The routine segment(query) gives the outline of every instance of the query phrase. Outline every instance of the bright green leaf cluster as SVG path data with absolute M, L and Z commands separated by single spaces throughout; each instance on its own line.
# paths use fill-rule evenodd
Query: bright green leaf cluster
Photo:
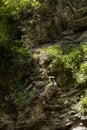
M 86 49 L 87 51 L 87 43 L 83 43 L 81 44 L 77 47 L 78 46 L 73 47 L 73 46 L 68 49 L 68 51 L 63 50 L 61 47 L 56 46 L 52 46 L 45 49 L 45 51 L 48 55 L 52 55 L 53 57 L 53 58 L 50 64 L 49 65 L 48 70 L 53 72 L 51 73 L 53 74 L 59 78 L 61 83 L 65 84 L 69 81 L 71 84 L 73 80 L 76 84 L 77 81 L 77 84 L 81 84 L 86 82 L 87 80 L 87 63 L 86 61 L 87 53 Z M 64 80 L 64 83 L 63 82 Z
M 27 7 L 31 9 L 37 7 L 35 6 L 39 6 L 39 2 L 36 0 L 3 0 L 4 6 L 5 4 L 6 9 L 10 11 L 12 15 L 14 15 L 18 16 L 19 12 L 25 8 Z

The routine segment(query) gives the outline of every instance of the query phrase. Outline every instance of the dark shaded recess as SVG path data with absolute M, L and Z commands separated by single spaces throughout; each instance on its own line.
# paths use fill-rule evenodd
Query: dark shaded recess
M 73 32 L 78 33 L 81 32 L 79 33 L 87 31 L 87 26 L 83 27 L 84 26 L 80 27 L 76 30 Z
M 17 39 L 15 40 L 20 40 L 21 39 L 21 35 L 22 35 L 21 31 L 18 27 L 20 24 L 17 19 L 15 19 L 11 16 L 9 16 L 8 19 L 9 27 L 8 32 L 9 36 L 12 36 L 11 37 L 12 41 L 13 40 Z M 9 38 L 10 38 L 10 37 L 9 37 Z
M 3 87 L 1 84 L 0 86 L 0 96 L 4 96 L 2 97 L 7 96 L 9 95 L 9 89 L 6 85 L 6 87 Z M 5 81 L 4 80 L 4 82 L 5 82 Z
M 0 109 L 8 115 L 9 115 L 11 119 L 15 122 L 17 121 L 18 113 L 17 112 L 17 108 L 14 103 L 14 102 L 11 98 L 9 94 L 10 94 L 9 90 L 10 91 L 8 87 L 7 88 L 5 87 L 0 86 L 0 99 L 2 99 L 1 103 L 2 101 L 2 104 L 0 104 Z

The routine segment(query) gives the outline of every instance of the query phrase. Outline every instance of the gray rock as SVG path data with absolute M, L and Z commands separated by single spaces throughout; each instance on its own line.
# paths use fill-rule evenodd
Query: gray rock
M 45 86 L 45 82 L 41 81 L 37 81 L 36 83 L 35 81 L 35 87 L 38 88 Z

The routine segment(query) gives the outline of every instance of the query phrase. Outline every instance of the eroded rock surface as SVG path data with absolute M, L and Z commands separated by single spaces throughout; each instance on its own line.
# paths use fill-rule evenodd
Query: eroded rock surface
M 36 50 L 35 54 L 37 55 L 36 57 L 36 61 L 38 58 L 38 62 L 37 62 L 39 70 L 37 71 L 39 72 L 34 75 L 32 75 L 33 80 L 30 85 L 29 83 L 28 85 L 23 93 L 27 96 L 24 103 L 20 104 L 21 103 L 15 104 L 17 108 L 18 112 L 18 117 L 16 123 L 7 115 L 3 115 L 1 119 L 1 126 L 0 124 L 1 129 L 10 130 L 15 130 L 13 129 L 20 130 L 24 129 L 27 130 L 33 130 L 31 129 L 38 130 L 78 130 L 78 128 L 82 130 L 87 128 L 85 121 L 86 123 L 87 118 L 82 116 L 81 113 L 77 112 L 75 108 L 76 104 L 77 106 L 78 101 L 84 90 L 84 88 L 80 86 L 81 87 L 75 87 L 71 88 L 67 87 L 60 87 L 55 79 L 55 76 L 53 76 L 49 75 L 46 64 L 47 60 L 47 55 L 44 53 L 39 49 L 38 51 Z M 26 112 L 24 109 L 26 106 L 30 108 L 30 110 Z M 36 52 L 40 51 L 39 52 L 39 53 Z
M 38 44 L 42 44 L 50 42 L 54 42 L 58 40 L 62 42 L 60 43 L 77 43 L 87 41 L 87 5 L 87 1 L 85 0 L 82 1 L 78 0 L 70 1 L 72 0 L 61 1 L 63 0 L 56 0 L 56 2 L 54 2 L 53 1 L 54 5 L 49 4 L 50 2 L 51 1 L 47 2 L 45 1 L 41 2 L 40 6 L 33 11 L 33 13 L 29 14 L 27 9 L 24 14 L 21 15 L 21 25 L 20 27 L 22 31 L 23 35 L 22 37 L 24 41 L 28 43 L 31 47 L 34 47 L 38 45 Z
M 87 118 L 84 114 L 84 116 L 79 112 L 75 109 L 77 104 L 78 104 L 80 98 L 84 91 L 84 87 L 78 86 L 69 87 L 65 86 L 60 86 L 55 76 L 55 75 L 50 74 L 47 69 L 48 64 L 51 60 L 51 57 L 46 54 L 45 52 L 41 51 L 42 45 L 41 46 L 42 43 L 45 47 L 48 42 L 47 46 L 50 46 L 50 44 L 60 44 L 64 46 L 69 43 L 77 43 L 85 41 L 87 41 L 87 1 L 85 0 L 76 0 L 72 1 L 68 0 L 64 1 L 65 0 L 58 0 L 58 4 L 55 5 L 54 8 L 50 5 L 42 1 L 40 6 L 33 11 L 33 15 L 26 11 L 21 16 L 20 24 L 20 28 L 22 32 L 22 39 L 28 44 L 31 49 L 31 53 L 32 51 L 35 56 L 35 66 L 32 66 L 32 70 L 35 69 L 35 71 L 32 71 L 28 78 L 27 78 L 22 91 L 22 94 L 19 95 L 22 97 L 22 102 L 18 102 L 18 101 L 13 102 L 15 110 L 15 113 L 14 110 L 10 106 L 12 102 L 6 106 L 1 107 L 2 109 L 6 107 L 6 111 L 0 113 L 0 129 L 3 130 L 79 130 L 77 129 L 86 130 L 87 128 Z M 11 96 L 15 97 L 14 94 L 11 93 Z M 4 99 L 2 99 L 1 105 L 2 103 Z M 36 49 L 36 47 L 38 48 L 40 49 Z M 35 47 L 34 49 L 32 48 Z M 8 98 L 7 101 L 8 103 Z M 9 114 L 8 112 L 9 109 Z

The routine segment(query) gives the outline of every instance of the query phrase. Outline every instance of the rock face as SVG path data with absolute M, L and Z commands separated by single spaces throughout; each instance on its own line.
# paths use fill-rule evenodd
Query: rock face
M 83 117 L 81 114 L 76 111 L 75 107 L 80 97 L 84 91 L 84 87 L 78 87 L 74 86 L 73 88 L 67 88 L 66 86 L 60 87 L 55 76 L 50 74 L 47 69 L 48 65 L 48 64 L 51 60 L 51 57 L 46 55 L 46 53 L 41 51 L 42 43 L 44 46 L 57 43 L 63 45 L 65 45 L 69 43 L 77 43 L 82 42 L 87 40 L 87 1 L 85 0 L 73 0 L 75 1 L 67 0 L 58 0 L 54 3 L 49 2 L 51 1 L 39 0 L 41 2 L 40 6 L 34 9 L 32 14 L 28 10 L 24 12 L 24 13 L 20 15 L 20 28 L 22 32 L 22 38 L 31 49 L 31 51 L 35 55 L 35 59 L 34 66 L 32 64 L 32 69 L 31 74 L 27 78 L 23 87 L 23 89 L 17 96 L 22 97 L 16 101 L 14 101 L 15 98 L 14 93 L 11 93 L 11 96 L 14 96 L 13 101 L 9 102 L 8 103 L 10 95 L 6 99 L 6 97 L 3 98 L 0 107 L 2 113 L 0 113 L 0 129 L 3 130 L 76 130 L 80 130 L 87 129 L 87 116 Z M 40 49 L 33 49 L 33 47 L 36 47 Z M 9 95 L 8 92 L 6 96 Z M 6 105 L 8 106 L 5 105 L 3 103 L 8 104 Z M 4 111 L 3 113 L 2 108 Z
M 13 112 L 16 112 L 14 111 L 9 108 L 7 108 L 11 110 L 9 114 L 4 113 L 4 115 L 1 115 L 0 120 L 0 125 L 1 129 L 8 130 L 53 130 L 78 130 L 78 128 L 82 130 L 84 129 L 86 130 L 87 128 L 87 117 L 85 116 L 83 117 L 75 108 L 76 104 L 77 105 L 79 97 L 81 96 L 84 90 L 84 87 L 82 86 L 78 87 L 74 86 L 73 88 L 65 86 L 59 86 L 56 79 L 55 80 L 55 76 L 51 76 L 47 69 L 47 62 L 50 57 L 49 55 L 47 59 L 47 55 L 39 49 L 37 49 L 35 53 L 36 57 L 35 57 L 38 69 L 37 73 L 32 73 L 31 76 L 32 81 L 26 85 L 26 89 L 25 87 L 21 96 L 24 96 L 25 98 L 23 103 L 23 99 L 22 97 L 22 102 L 15 102 L 15 105 L 17 109 L 17 114 Z M 10 116 L 14 115 L 18 118 L 17 119 L 16 121 Z M 29 108 L 28 110 L 24 108 Z
M 60 0 L 56 0 L 56 2 L 50 3 L 52 2 L 48 0 L 47 2 L 45 1 L 41 2 L 40 6 L 34 10 L 32 14 L 28 14 L 28 10 L 23 14 L 21 16 L 21 28 L 23 35 L 22 37 L 24 41 L 28 43 L 32 47 L 36 46 L 39 44 L 51 42 L 59 40 L 60 41 L 63 43 L 71 43 L 73 42 L 78 43 L 87 40 L 87 19 L 87 1 L 85 0 L 73 0 L 75 1 L 67 0 L 66 1 Z

